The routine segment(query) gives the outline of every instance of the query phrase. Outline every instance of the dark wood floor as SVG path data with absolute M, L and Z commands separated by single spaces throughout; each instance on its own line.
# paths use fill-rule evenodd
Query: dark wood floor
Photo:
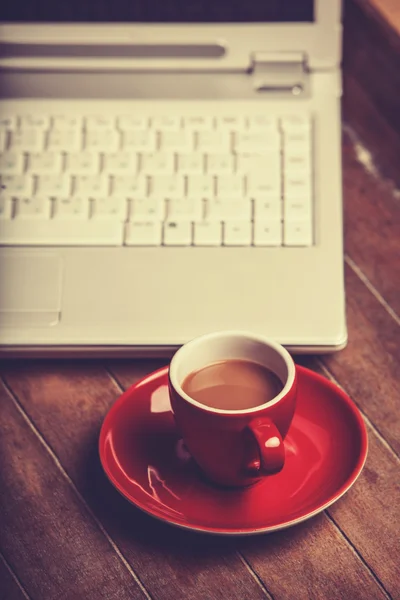
M 334 380 L 348 392 L 363 413 L 369 432 L 370 450 L 364 471 L 352 489 L 328 511 L 294 528 L 275 534 L 236 540 L 191 534 L 159 523 L 130 506 L 111 488 L 100 468 L 97 452 L 98 433 L 103 417 L 122 390 L 164 361 L 113 361 L 5 362 L 1 365 L 0 406 L 0 548 L 0 597 L 5 600 L 100 599 L 208 600 L 307 599 L 371 599 L 400 598 L 399 494 L 400 406 L 400 196 L 389 180 L 384 180 L 375 169 L 373 159 L 349 126 L 344 126 L 344 164 L 347 314 L 350 340 L 346 350 L 332 356 L 303 358 L 298 361 Z

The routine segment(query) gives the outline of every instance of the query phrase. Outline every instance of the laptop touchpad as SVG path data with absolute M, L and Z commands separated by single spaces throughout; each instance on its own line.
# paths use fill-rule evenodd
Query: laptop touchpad
M 52 326 L 59 323 L 61 312 L 62 274 L 62 265 L 60 256 L 51 252 L 28 252 L 23 251 L 11 253 L 2 252 L 0 259 L 0 326 L 20 327 L 25 326 L 35 326 L 39 327 Z

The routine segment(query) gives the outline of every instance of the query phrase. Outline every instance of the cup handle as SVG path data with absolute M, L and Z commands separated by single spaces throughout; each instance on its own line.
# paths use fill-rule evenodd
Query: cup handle
M 245 463 L 245 470 L 248 475 L 255 476 L 259 476 L 265 474 L 273 474 L 278 472 L 284 467 L 285 454 L 283 441 L 281 435 L 273 422 L 269 418 L 264 417 L 253 419 L 247 426 L 245 430 L 247 437 L 251 437 L 256 442 L 257 450 L 253 442 L 252 456 L 247 457 Z

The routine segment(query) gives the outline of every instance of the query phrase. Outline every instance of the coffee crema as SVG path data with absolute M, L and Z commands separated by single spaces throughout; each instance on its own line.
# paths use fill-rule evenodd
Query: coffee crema
M 269 402 L 281 392 L 284 386 L 276 374 L 266 367 L 247 360 L 229 359 L 213 363 L 191 373 L 186 377 L 181 388 L 193 399 L 202 404 L 213 408 L 225 410 L 243 410 L 257 407 Z

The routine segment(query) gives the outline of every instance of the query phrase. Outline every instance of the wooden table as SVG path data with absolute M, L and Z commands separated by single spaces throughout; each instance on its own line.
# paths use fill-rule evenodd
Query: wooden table
M 121 392 L 142 376 L 166 362 L 152 360 L 86 361 L 3 361 L 0 368 L 0 600 L 150 600 L 319 600 L 360 600 L 400 598 L 400 468 L 400 196 L 392 181 L 399 181 L 400 129 L 398 53 L 391 54 L 398 41 L 360 12 L 365 0 L 348 1 L 345 43 L 346 89 L 345 114 L 373 147 L 364 147 L 352 126 L 344 125 L 345 257 L 349 345 L 339 354 L 320 357 L 296 357 L 297 361 L 338 382 L 354 400 L 364 415 L 369 435 L 369 453 L 364 471 L 352 489 L 330 509 L 306 522 L 283 532 L 247 538 L 219 538 L 187 532 L 162 524 L 129 505 L 110 485 L 101 470 L 96 446 L 103 417 Z M 371 117 L 374 107 L 384 111 Z
M 305 523 L 279 533 L 247 538 L 218 538 L 187 532 L 162 524 L 129 505 L 110 485 L 101 470 L 97 450 L 98 433 L 105 414 L 122 391 L 143 375 L 166 362 L 152 360 L 3 362 L 0 371 L 0 479 L 0 598 L 6 600 L 34 599 L 109 600 L 185 600 L 338 599 L 355 600 L 400 598 L 399 496 L 400 328 L 400 200 L 388 181 L 382 180 L 352 130 L 347 125 L 344 137 L 344 162 L 347 313 L 350 342 L 345 350 L 333 356 L 298 358 L 300 362 L 334 380 L 348 392 L 363 413 L 368 428 L 370 449 L 365 469 L 352 489 L 326 512 Z

